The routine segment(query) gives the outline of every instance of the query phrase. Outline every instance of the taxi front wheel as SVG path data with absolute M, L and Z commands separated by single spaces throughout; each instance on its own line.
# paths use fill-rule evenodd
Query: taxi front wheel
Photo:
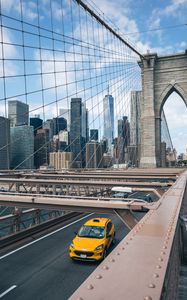
M 107 255 L 107 252 L 106 247 L 103 253 L 103 259 L 102 257 L 103 261 L 105 259 Z
M 115 232 L 112 240 L 112 244 L 115 245 L 116 243 L 116 241 Z

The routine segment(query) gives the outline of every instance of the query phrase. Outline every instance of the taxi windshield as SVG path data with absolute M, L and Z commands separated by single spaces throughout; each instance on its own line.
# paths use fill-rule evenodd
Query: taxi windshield
M 80 237 L 97 238 L 99 239 L 104 238 L 104 231 L 105 227 L 101 226 L 82 226 L 79 232 L 78 231 L 78 236 Z

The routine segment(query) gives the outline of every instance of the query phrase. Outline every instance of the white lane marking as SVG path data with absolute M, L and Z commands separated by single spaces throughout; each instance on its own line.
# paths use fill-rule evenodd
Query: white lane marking
M 25 245 L 10 252 L 0 257 L 0 261 L 1 260 L 14 253 L 31 245 L 39 241 L 56 233 L 76 223 L 94 214 L 95 213 L 91 213 L 71 223 L 64 226 L 63 227 L 56 230 L 46 235 L 31 242 Z
M 17 285 L 14 285 L 12 286 L 4 292 L 1 294 L 0 293 L 0 298 L 1 298 L 11 291 L 17 287 Z

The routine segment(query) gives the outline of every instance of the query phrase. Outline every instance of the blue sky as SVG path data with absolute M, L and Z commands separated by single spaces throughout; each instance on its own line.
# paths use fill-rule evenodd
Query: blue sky
M 120 0 L 116 1 L 102 0 L 103 1 L 95 0 L 93 2 L 101 9 L 108 18 L 112 20 L 121 31 L 125 35 L 135 42 L 141 51 L 145 52 L 149 50 L 155 51 L 159 53 L 172 53 L 185 50 L 187 43 L 186 38 L 187 32 L 187 26 L 183 26 L 174 28 L 166 29 L 168 27 L 187 23 L 186 17 L 187 11 L 187 0 L 162 0 L 158 1 L 140 0 L 135 1 L 131 0 Z M 163 30 L 149 31 L 157 28 L 163 28 Z
M 118 111 L 116 108 L 116 124 L 118 117 L 129 113 L 129 100 L 128 90 L 132 75 L 132 65 L 136 76 L 133 88 L 139 89 L 140 72 L 135 68 L 135 59 L 129 56 L 128 61 L 129 65 L 126 75 L 128 79 L 125 83 L 110 75 L 110 70 L 115 70 L 115 58 L 110 64 L 108 74 L 98 90 L 88 88 L 98 83 L 95 78 L 87 80 L 87 91 L 81 92 L 85 88 L 83 80 L 77 85 L 72 82 L 76 80 L 89 79 L 89 72 L 78 71 L 75 75 L 73 71 L 75 67 L 73 51 L 73 47 L 76 52 L 80 51 L 80 47 L 62 43 L 60 35 L 63 31 L 70 37 L 75 36 L 79 38 L 81 34 L 84 39 L 91 43 L 96 42 L 101 46 L 106 44 L 106 33 L 103 41 L 94 36 L 91 19 L 86 24 L 84 12 L 76 10 L 75 2 L 67 0 L 38 0 L 39 8 L 36 0 L 1 0 L 3 14 L 18 19 L 22 17 L 24 21 L 30 24 L 43 27 L 50 30 L 55 29 L 55 36 L 49 31 L 41 29 L 40 34 L 46 37 L 37 38 L 38 28 L 30 25 L 24 25 L 24 30 L 31 34 L 24 34 L 24 43 L 31 48 L 25 48 L 24 54 L 21 46 L 11 45 L 11 43 L 17 43 L 21 45 L 23 41 L 22 28 L 22 24 L 18 21 L 3 17 L 3 24 L 7 26 L 11 25 L 19 29 L 15 31 L 5 27 L 3 31 L 4 51 L 4 56 L 8 59 L 3 67 L 7 76 L 14 76 L 6 79 L 6 97 L 33 92 L 32 94 L 17 97 L 21 101 L 29 103 L 32 114 L 40 113 L 42 119 L 57 115 L 60 108 L 69 106 L 70 101 L 66 97 L 66 93 L 70 97 L 78 90 L 77 96 L 87 99 L 86 105 L 90 110 L 90 129 L 97 125 L 102 131 L 102 118 L 95 116 L 101 114 L 102 108 L 102 99 L 106 93 L 108 84 L 112 85 L 111 92 L 118 101 Z M 89 0 L 84 2 L 95 8 L 101 16 L 114 22 L 112 27 L 124 37 L 129 39 L 142 53 L 151 52 L 156 52 L 160 55 L 182 52 L 187 48 L 187 26 L 177 26 L 187 22 L 187 0 L 166 0 L 162 1 L 140 0 L 119 0 L 115 1 L 107 0 Z M 187 110 L 179 96 L 173 93 L 164 108 L 174 145 L 179 153 L 184 152 L 187 147 Z M 89 52 L 86 48 L 82 48 L 84 60 L 81 64 L 83 69 L 97 67 L 101 69 L 93 72 L 93 77 L 99 75 L 98 80 L 102 78 L 102 67 L 107 66 L 103 58 L 89 62 L 87 57 Z M 2 77 L 0 83 L 0 99 L 4 98 L 3 86 L 4 82 Z M 1 100 L 0 107 L 1 114 L 5 115 L 5 104 Z M 24 76 L 13 77 L 24 73 L 25 70 L 27 74 L 38 73 L 34 76 L 26 76 L 26 82 Z M 116 60 L 125 66 L 125 62 L 119 56 Z M 102 29 L 96 26 L 95 33 L 101 34 Z M 41 78 L 41 69 L 49 73 Z M 107 41 L 108 49 L 113 49 L 113 44 Z M 126 91 L 125 102 L 122 94 L 122 88 Z M 76 61 L 81 60 L 81 55 L 76 54 Z M 40 45 L 49 49 L 39 51 Z M 33 59 L 23 64 L 24 55 L 27 60 Z M 3 68 L 1 62 L 0 73 L 3 76 Z M 70 54 L 64 54 L 63 50 L 70 51 Z M 53 61 L 54 56 L 58 62 L 54 65 Z M 66 67 L 70 71 L 67 73 L 63 72 Z M 54 76 L 54 69 L 60 73 Z M 94 53 L 100 55 L 99 51 L 94 50 Z M 176 28 L 164 29 L 176 25 Z M 73 40 L 66 37 L 66 42 Z M 43 64 L 39 62 L 42 55 Z M 62 25 L 62 14 L 65 18 Z M 79 12 L 80 14 L 81 24 L 79 24 Z M 163 28 L 163 30 L 153 30 L 157 28 Z M 68 81 L 68 88 L 64 85 Z M 62 99 L 62 101 L 55 101 L 55 99 Z M 76 67 L 81 68 L 78 62 Z M 14 60 L 20 58 L 20 62 Z M 50 89 L 42 92 L 42 89 Z M 41 107 L 45 104 L 45 110 Z M 54 45 L 52 38 L 55 38 Z M 65 58 L 68 62 L 64 63 Z M 61 51 L 52 51 L 54 49 Z M 56 84 L 58 88 L 54 89 Z
M 111 20 L 120 30 L 124 37 L 128 37 L 137 47 L 142 53 L 146 53 L 148 49 L 151 52 L 155 52 L 159 55 L 171 54 L 175 53 L 184 52 L 187 47 L 187 0 L 135 0 L 120 0 L 116 1 L 104 0 L 87 1 L 92 4 L 94 3 L 103 11 L 105 16 Z M 173 93 L 166 102 L 164 106 L 165 113 L 174 147 L 177 149 L 178 154 L 182 152 L 186 154 L 187 144 L 187 108 L 178 94 Z M 162 28 L 162 30 L 153 30 L 158 28 Z

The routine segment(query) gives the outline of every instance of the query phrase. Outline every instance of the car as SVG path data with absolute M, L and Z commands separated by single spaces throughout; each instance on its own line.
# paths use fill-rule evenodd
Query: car
M 127 193 L 120 192 L 116 192 L 113 194 L 113 198 L 123 198 L 121 199 L 125 198 L 128 198 L 129 194 Z
M 114 186 L 116 187 L 112 187 L 111 192 L 112 198 L 128 198 L 129 196 L 132 192 L 132 188 L 126 187 Z
M 147 194 L 143 196 L 143 200 L 144 200 L 150 203 L 151 202 L 153 202 L 153 200 L 150 194 Z
M 115 242 L 115 226 L 109 218 L 94 218 L 89 220 L 85 223 L 83 225 L 78 232 L 72 242 L 69 248 L 69 253 L 70 257 L 74 260 L 100 261 L 104 259 L 111 244 Z

